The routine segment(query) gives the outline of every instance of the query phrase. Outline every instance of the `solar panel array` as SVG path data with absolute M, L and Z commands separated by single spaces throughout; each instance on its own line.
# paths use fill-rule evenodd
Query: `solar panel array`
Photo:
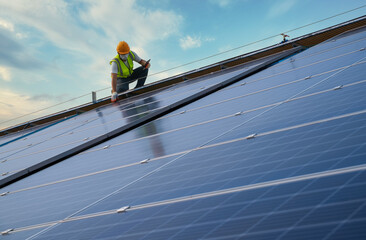
M 364 28 L 337 37 L 292 56 L 234 84 L 164 116 L 3 188 L 3 195 L 0 199 L 0 231 L 4 231 L 3 239 L 361 239 L 366 237 L 366 161 L 366 67 L 366 29 Z M 18 158 L 8 162 L 8 171 L 27 166 L 71 147 L 63 145 L 102 134 L 185 97 L 200 92 L 209 85 L 223 81 L 261 63 L 265 59 L 218 74 L 210 75 L 157 92 L 84 114 L 30 135 L 28 140 L 14 141 L 2 147 L 8 151 L 2 156 Z M 28 141 L 38 146 L 29 152 Z M 57 150 L 49 149 L 57 145 Z

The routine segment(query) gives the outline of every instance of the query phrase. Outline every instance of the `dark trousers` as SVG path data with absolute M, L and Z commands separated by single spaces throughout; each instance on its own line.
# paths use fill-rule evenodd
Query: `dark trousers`
M 137 83 L 135 89 L 143 86 L 145 83 L 148 73 L 148 69 L 146 69 L 142 66 L 137 68 L 136 67 L 130 77 L 124 78 L 117 78 L 117 92 L 120 93 L 129 90 L 129 84 L 137 80 Z

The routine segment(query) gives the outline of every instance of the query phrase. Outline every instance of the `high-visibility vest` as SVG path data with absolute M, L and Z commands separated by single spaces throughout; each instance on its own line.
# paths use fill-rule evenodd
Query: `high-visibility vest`
M 127 58 L 127 65 L 122 61 L 118 53 L 115 57 L 115 58 L 110 61 L 110 64 L 112 64 L 112 62 L 116 62 L 118 69 L 117 78 L 126 78 L 130 76 L 133 72 L 133 61 L 135 58 L 134 54 L 133 54 L 130 50 L 129 55 Z

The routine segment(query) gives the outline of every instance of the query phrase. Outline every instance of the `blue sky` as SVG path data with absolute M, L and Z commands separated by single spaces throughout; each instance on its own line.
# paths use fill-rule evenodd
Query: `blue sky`
M 282 38 L 279 34 L 321 19 L 364 5 L 365 0 L 141 0 L 10 0 L 0 0 L 0 129 L 91 101 L 91 91 L 102 90 L 97 92 L 98 97 L 110 95 L 110 71 L 109 60 L 115 56 L 117 43 L 122 40 L 127 41 L 132 49 L 145 59 L 151 59 L 150 76 L 147 83 L 155 81 L 280 42 Z M 366 7 L 347 14 L 289 33 L 292 38 L 316 31 L 366 14 Z M 235 48 L 276 34 L 277 37 L 189 65 L 159 74 L 153 74 L 199 59 Z M 86 94 L 86 96 L 31 115 L 20 117 L 24 115 Z

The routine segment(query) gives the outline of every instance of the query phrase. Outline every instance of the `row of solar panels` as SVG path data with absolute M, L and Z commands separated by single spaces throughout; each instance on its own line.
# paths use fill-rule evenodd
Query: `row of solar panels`
M 278 55 L 200 78 L 153 93 L 101 108 L 61 122 L 13 141 L 9 138 L 2 140 L 0 169 L 4 174 L 2 180 L 34 165 L 141 119 L 182 100 L 197 96 L 212 87 L 274 61 L 268 68 L 246 77 L 240 81 L 186 105 L 134 129 L 3 188 L 0 200 L 0 230 L 4 231 L 4 239 L 238 239 L 325 239 L 348 238 L 365 236 L 365 205 L 366 105 L 365 85 L 366 41 L 366 29 L 359 29 L 303 51 L 277 62 Z

